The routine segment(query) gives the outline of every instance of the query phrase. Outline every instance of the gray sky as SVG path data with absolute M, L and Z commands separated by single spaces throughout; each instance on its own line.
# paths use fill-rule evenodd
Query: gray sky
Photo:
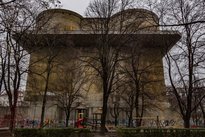
M 82 15 L 84 15 L 84 13 L 86 9 L 86 8 L 91 0 L 60 0 L 63 7 L 62 8 L 71 10 L 76 12 Z

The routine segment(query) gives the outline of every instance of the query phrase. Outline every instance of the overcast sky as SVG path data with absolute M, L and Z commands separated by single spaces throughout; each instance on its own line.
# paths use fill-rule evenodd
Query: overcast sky
M 60 0 L 63 7 L 62 8 L 71 10 L 76 12 L 84 16 L 84 11 L 85 13 L 86 8 L 91 0 Z

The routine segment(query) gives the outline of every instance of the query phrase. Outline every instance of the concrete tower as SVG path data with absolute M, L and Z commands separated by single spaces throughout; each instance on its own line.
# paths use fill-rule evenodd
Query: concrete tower
M 31 53 L 30 60 L 30 74 L 29 72 L 26 93 L 26 100 L 32 101 L 29 117 L 34 117 L 35 112 L 35 118 L 40 118 L 41 96 L 45 89 L 46 83 L 45 79 L 47 75 L 45 72 L 52 68 L 48 84 L 48 99 L 46 117 L 52 119 L 63 119 L 62 112 L 56 105 L 55 97 L 58 87 L 63 83 L 59 81 L 59 75 L 62 79 L 69 74 L 71 81 L 77 73 L 83 74 L 81 76 L 89 75 L 92 71 L 92 70 L 79 69 L 75 74 L 71 73 L 72 65 L 78 66 L 80 62 L 78 60 L 80 56 L 87 56 L 90 54 L 94 54 L 95 48 L 99 45 L 98 40 L 99 36 L 102 35 L 98 29 L 92 30 L 93 27 L 100 28 L 100 23 L 106 19 L 100 18 L 85 18 L 78 14 L 72 11 L 61 9 L 52 9 L 41 12 L 37 18 L 36 25 L 36 30 L 35 34 L 31 34 L 25 37 L 28 39 L 28 46 L 23 47 Z M 157 15 L 150 11 L 142 9 L 128 9 L 128 10 L 115 14 L 112 16 L 110 24 L 114 26 L 110 32 L 109 37 L 116 37 L 113 41 L 113 47 L 123 43 L 124 42 L 129 39 L 129 41 L 121 47 L 120 53 L 123 55 L 129 55 L 134 49 L 141 54 L 141 60 L 140 67 L 142 67 L 154 63 L 153 67 L 147 77 L 151 81 L 159 81 L 148 85 L 146 88 L 152 92 L 160 95 L 165 89 L 162 58 L 168 50 L 180 39 L 180 34 L 178 32 L 168 31 L 161 31 L 158 26 L 159 19 L 158 19 Z M 84 98 L 77 101 L 81 103 L 79 108 L 84 108 L 87 110 L 89 119 L 92 119 L 94 113 L 99 111 L 102 106 L 102 87 L 100 83 L 95 81 L 90 87 L 91 81 L 86 83 L 83 87 L 90 91 L 82 91 Z M 120 29 L 125 30 L 126 28 L 121 28 L 121 22 L 119 22 L 122 17 L 126 18 L 123 23 L 128 25 L 132 21 L 132 26 L 124 33 L 120 33 Z M 154 112 L 151 114 L 155 116 L 166 117 L 163 112 Z M 71 115 L 71 119 L 75 119 L 74 111 Z M 120 118 L 126 119 L 123 113 Z M 96 22 L 99 22 L 99 26 L 96 27 Z M 152 117 L 149 113 L 146 115 Z M 126 65 L 123 61 L 121 64 Z M 49 65 L 49 60 L 52 64 Z M 161 103 L 162 107 L 165 104 Z

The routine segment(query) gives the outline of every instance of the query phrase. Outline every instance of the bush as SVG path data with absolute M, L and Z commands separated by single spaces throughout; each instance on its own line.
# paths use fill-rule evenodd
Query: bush
M 67 128 L 63 129 L 15 129 L 14 133 L 15 137 L 76 137 L 80 136 L 87 137 L 91 137 L 91 133 L 89 129 L 80 129 L 70 128 Z
M 139 128 L 123 128 L 125 129 L 121 128 L 119 129 L 117 129 L 118 134 L 122 137 L 139 137 L 137 136 L 141 137 L 139 135 L 141 131 L 141 129 Z
M 117 130 L 117 131 L 120 136 L 121 137 L 205 137 L 205 129 L 172 129 L 174 128 L 166 129 L 149 128 L 126 128 L 122 129 L 123 128 Z

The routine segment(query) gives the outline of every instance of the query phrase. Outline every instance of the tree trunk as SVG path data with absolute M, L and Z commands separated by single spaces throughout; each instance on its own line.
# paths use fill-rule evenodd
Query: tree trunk
M 16 105 L 15 104 L 11 106 L 10 109 L 11 114 L 10 119 L 10 131 L 12 132 L 15 127 L 16 121 Z
M 140 118 L 139 109 L 139 93 L 136 89 L 136 94 L 135 103 L 136 117 L 137 117 L 136 121 L 136 125 L 138 128 L 140 121 L 139 116 Z
M 205 114 L 203 114 L 203 126 L 205 129 Z
M 70 112 L 70 110 L 66 115 L 66 127 L 70 126 L 67 124 L 69 124 Z
M 137 124 L 139 125 L 137 125 L 138 127 L 142 125 L 142 118 L 144 114 L 144 94 L 142 94 L 142 102 L 141 106 L 142 104 L 141 109 L 140 119 L 139 119 Z
M 46 80 L 46 83 L 44 93 L 42 106 L 41 115 L 40 128 L 43 128 L 44 124 L 44 123 L 45 109 L 47 100 L 47 96 L 48 86 L 50 74 L 50 69 L 48 69 Z
M 118 124 L 118 116 L 115 116 L 115 126 L 119 125 Z
M 131 110 L 130 113 L 128 121 L 128 127 L 133 127 L 133 120 L 132 119 L 133 115 Z
M 205 129 L 205 117 L 203 117 L 203 119 L 204 123 L 203 124 Z
M 10 116 L 11 114 L 10 119 L 10 130 L 12 133 L 14 129 L 16 124 L 16 111 L 17 105 L 18 95 L 18 91 L 16 90 L 14 90 L 14 98 L 13 103 L 12 105 L 12 100 L 11 95 L 9 98 L 10 102 L 9 100 L 10 104 L 10 114 L 11 112 Z
M 105 126 L 106 124 L 106 122 L 107 108 L 108 96 L 105 92 L 103 95 L 103 105 L 101 119 L 101 132 L 106 132 L 107 131 Z
M 46 104 L 46 96 L 47 96 L 45 92 L 44 94 L 42 106 L 41 115 L 40 128 L 43 128 L 44 124 L 45 108 Z
M 202 112 L 203 118 L 204 123 L 203 124 L 205 128 L 205 112 L 202 102 L 200 102 L 200 108 Z
M 183 118 L 184 124 L 184 128 L 190 128 L 190 117 L 187 116 Z

